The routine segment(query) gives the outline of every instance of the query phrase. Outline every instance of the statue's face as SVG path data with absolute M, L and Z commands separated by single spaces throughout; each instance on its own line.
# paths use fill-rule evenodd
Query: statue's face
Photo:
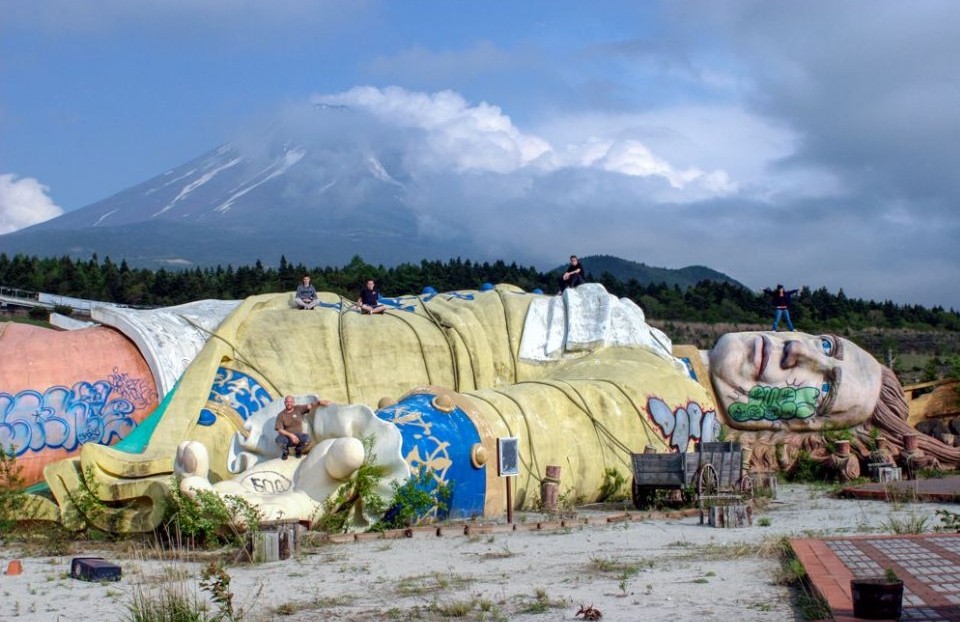
M 814 336 L 802 333 L 750 332 L 723 335 L 709 354 L 710 373 L 717 399 L 725 411 L 730 425 L 736 428 L 754 430 L 784 428 L 795 431 L 805 431 L 847 427 L 859 424 L 870 417 L 878 399 L 881 385 L 881 366 L 871 355 L 850 341 L 833 335 Z

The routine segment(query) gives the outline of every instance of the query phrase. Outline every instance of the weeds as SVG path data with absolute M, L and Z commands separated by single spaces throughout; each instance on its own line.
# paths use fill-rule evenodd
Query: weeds
M 397 592 L 402 596 L 411 596 L 430 593 L 440 590 L 460 589 L 475 580 L 472 578 L 454 574 L 437 573 L 407 577 L 402 578 L 397 584 Z
M 172 532 L 180 536 L 186 537 L 193 546 L 212 548 L 223 545 L 243 546 L 242 534 L 245 530 L 255 531 L 259 529 L 261 515 L 258 509 L 240 496 L 227 495 L 223 497 L 210 490 L 197 490 L 195 498 L 190 498 L 180 490 L 179 479 L 174 479 L 171 487 L 170 514 L 165 526 L 168 535 Z
M 786 538 L 782 538 L 774 543 L 771 549 L 780 551 L 781 569 L 777 576 L 777 584 L 793 588 L 794 608 L 799 611 L 804 620 L 815 620 L 832 619 L 832 613 L 826 601 L 813 589 L 806 571 L 799 559 L 795 555 Z
M 22 466 L 16 462 L 15 446 L 5 447 L 0 444 L 0 538 L 6 538 L 16 527 L 17 517 L 21 516 L 26 506 L 27 496 L 24 490 L 25 486 L 22 474 Z
M 605 502 L 620 501 L 626 499 L 628 494 L 625 489 L 626 479 L 624 475 L 614 468 L 606 468 L 604 471 L 604 478 L 597 497 L 597 502 Z
M 936 513 L 943 525 L 936 527 L 937 532 L 938 531 L 960 533 L 960 514 L 948 511 L 944 509 L 937 509 Z
M 550 609 L 565 608 L 567 604 L 565 599 L 551 600 L 548 595 L 545 589 L 541 588 L 536 588 L 534 595 L 534 599 L 520 608 L 520 613 L 525 613 L 540 614 L 548 612 Z
M 928 516 L 920 516 L 912 514 L 907 518 L 902 520 L 892 517 L 887 521 L 881 523 L 881 528 L 886 531 L 901 535 L 906 534 L 923 534 L 932 530 L 928 526 Z
M 432 473 L 422 465 L 418 472 L 401 485 L 393 481 L 392 485 L 394 494 L 390 508 L 379 523 L 375 526 L 374 531 L 405 527 L 419 523 L 429 518 L 443 518 L 448 508 L 447 504 L 452 494 L 451 485 L 438 482 Z
M 133 601 L 128 608 L 129 616 L 125 619 L 131 622 L 214 622 L 222 618 L 207 616 L 205 603 L 200 600 L 195 593 L 190 594 L 184 582 L 172 585 L 166 585 L 155 593 L 145 591 L 139 585 L 133 594 Z
M 325 501 L 322 508 L 322 513 L 313 520 L 313 529 L 327 533 L 345 533 L 351 525 L 351 515 L 359 508 L 374 514 L 380 514 L 388 507 L 376 490 L 385 475 L 385 467 L 375 464 L 376 455 L 371 451 L 375 440 L 372 435 L 362 438 L 365 455 L 364 461 L 356 472 L 341 486 L 337 489 L 336 493 Z

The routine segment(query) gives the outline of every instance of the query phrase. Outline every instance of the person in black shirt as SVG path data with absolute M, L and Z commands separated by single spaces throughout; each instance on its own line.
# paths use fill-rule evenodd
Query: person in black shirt
M 797 294 L 798 290 L 786 290 L 782 284 L 778 284 L 775 290 L 766 289 L 763 291 L 771 296 L 771 300 L 775 308 L 775 318 L 772 327 L 773 331 L 778 331 L 778 326 L 781 318 L 785 319 L 790 332 L 795 330 L 790 317 L 789 308 L 792 296 Z
M 560 280 L 560 294 L 568 287 L 577 287 L 585 282 L 585 269 L 575 254 L 570 257 L 570 263 Z
M 375 286 L 375 281 L 372 279 L 368 279 L 355 304 L 360 307 L 361 313 L 374 314 L 383 314 L 388 308 L 384 305 L 379 303 L 379 292 Z

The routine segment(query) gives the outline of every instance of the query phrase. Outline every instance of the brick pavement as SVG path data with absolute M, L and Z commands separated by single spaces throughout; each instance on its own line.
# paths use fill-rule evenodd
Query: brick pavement
M 836 622 L 854 622 L 850 589 L 851 578 L 882 575 L 887 568 L 892 568 L 904 582 L 903 614 L 901 619 L 913 622 L 960 622 L 960 534 L 929 534 L 931 535 L 857 536 L 817 539 L 791 539 L 790 543 L 807 572 L 816 591 L 827 601 Z
M 885 483 L 872 483 L 852 485 L 844 488 L 842 494 L 849 497 L 889 500 L 895 498 L 901 498 L 920 501 L 945 502 L 960 502 L 960 475 L 951 475 L 938 478 L 930 478 L 915 480 L 907 480 Z

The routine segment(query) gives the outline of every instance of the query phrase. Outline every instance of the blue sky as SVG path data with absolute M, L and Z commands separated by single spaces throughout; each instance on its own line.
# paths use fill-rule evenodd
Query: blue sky
M 98 201 L 264 126 L 296 120 L 296 110 L 317 101 L 363 108 L 386 127 L 418 129 L 417 152 L 434 200 L 426 221 L 466 221 L 508 259 L 513 248 L 532 249 L 545 267 L 560 264 L 569 253 L 608 253 L 660 266 L 710 265 L 758 288 L 775 284 L 823 286 L 859 297 L 960 308 L 960 53 L 960 2 L 869 2 L 848 0 L 684 2 L 467 2 L 382 2 L 174 0 L 4 0 L 0 5 L 0 234 L 18 229 Z

